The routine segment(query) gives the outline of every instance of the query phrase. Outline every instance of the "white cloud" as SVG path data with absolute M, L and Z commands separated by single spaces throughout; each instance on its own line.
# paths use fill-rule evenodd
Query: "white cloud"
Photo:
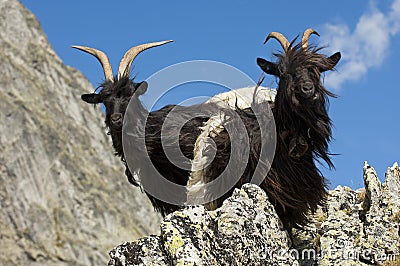
M 390 10 L 386 13 L 384 13 L 374 6 L 371 0 L 369 9 L 359 19 L 353 31 L 347 24 L 325 24 L 322 29 L 322 43 L 328 44 L 331 51 L 340 51 L 342 54 L 342 60 L 337 72 L 332 72 L 327 75 L 325 81 L 326 86 L 335 90 L 339 90 L 344 82 L 349 81 L 358 81 L 367 73 L 370 68 L 381 66 L 390 48 L 390 42 L 392 37 L 400 32 L 400 0 L 394 0 L 391 5 Z

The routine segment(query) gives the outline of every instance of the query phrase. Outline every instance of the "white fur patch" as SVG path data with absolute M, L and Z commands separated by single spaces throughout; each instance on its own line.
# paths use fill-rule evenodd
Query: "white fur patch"
M 204 198 L 205 193 L 204 180 L 204 169 L 211 163 L 215 156 L 216 148 L 212 138 L 216 136 L 224 130 L 224 121 L 226 121 L 226 117 L 223 112 L 223 108 L 236 109 L 237 106 L 242 109 L 252 107 L 253 97 L 256 103 L 270 102 L 275 100 L 276 90 L 270 89 L 263 87 L 259 87 L 254 98 L 254 92 L 255 87 L 247 87 L 219 94 L 209 99 L 206 103 L 214 103 L 222 107 L 221 111 L 222 112 L 211 117 L 201 128 L 202 132 L 197 138 L 194 149 L 194 158 L 192 162 L 192 167 L 187 186 L 187 204 L 192 205 L 201 202 Z
M 251 107 L 251 104 L 253 101 L 255 87 L 245 87 L 216 95 L 205 102 L 208 103 L 215 103 L 219 105 L 224 108 L 228 107 L 232 109 L 236 109 L 236 105 L 242 109 Z M 263 87 L 259 87 L 256 92 L 255 99 L 256 103 L 270 102 L 275 100 L 276 90 Z
M 212 137 L 217 136 L 220 132 L 224 130 L 223 123 L 225 119 L 224 114 L 222 113 L 212 117 L 206 122 L 204 126 L 200 128 L 202 132 L 197 139 L 195 144 L 194 151 L 194 159 L 192 160 L 191 173 L 188 181 L 187 188 L 187 204 L 193 205 L 197 202 L 201 201 L 204 197 L 204 192 L 205 194 L 203 183 L 204 170 L 213 160 L 216 152 L 216 148 Z

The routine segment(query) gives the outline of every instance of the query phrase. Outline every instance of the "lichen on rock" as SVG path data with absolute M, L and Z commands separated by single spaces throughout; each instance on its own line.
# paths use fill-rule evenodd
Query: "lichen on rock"
M 291 244 L 288 234 L 284 229 L 272 205 L 264 192 L 258 186 L 247 184 L 240 190 L 235 190 L 233 194 L 221 207 L 214 211 L 208 211 L 202 206 L 190 207 L 167 216 L 161 224 L 161 245 L 164 251 L 162 257 L 164 261 L 168 261 L 174 265 L 297 265 L 294 259 L 287 251 Z M 120 261 L 113 249 L 110 254 L 112 258 L 110 265 L 119 265 Z M 131 265 L 125 259 L 125 265 Z
M 121 245 L 110 252 L 111 259 L 109 265 L 135 265 L 140 260 L 139 265 L 144 265 L 143 260 L 151 261 L 153 265 L 353 265 L 393 265 L 400 260 L 399 201 L 400 181 L 399 166 L 395 164 L 387 170 L 385 183 L 381 184 L 373 168 L 365 162 L 364 169 L 365 188 L 357 190 L 340 186 L 330 192 L 325 205 L 318 209 L 316 213 L 310 216 L 310 223 L 302 229 L 293 230 L 292 239 L 284 228 L 265 192 L 255 185 L 249 184 L 243 185 L 240 190 L 236 189 L 231 197 L 226 200 L 221 207 L 213 211 L 208 211 L 202 206 L 192 206 L 168 215 L 161 224 L 161 233 L 158 237 L 153 236 L 122 245 L 125 250 L 130 250 L 129 255 L 120 256 Z M 144 245 L 146 250 L 153 250 L 152 254 L 142 252 Z

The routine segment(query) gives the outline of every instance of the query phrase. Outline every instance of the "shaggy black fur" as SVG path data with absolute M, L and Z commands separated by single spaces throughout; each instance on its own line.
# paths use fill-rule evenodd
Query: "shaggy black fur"
M 250 152 L 248 158 L 243 158 L 247 163 L 244 173 L 234 187 L 238 187 L 250 181 L 257 166 L 261 163 L 261 173 L 265 178 L 261 185 L 268 195 L 284 224 L 288 228 L 304 224 L 308 212 L 313 212 L 326 196 L 326 181 L 316 166 L 315 161 L 320 159 L 326 162 L 329 167 L 333 167 L 328 150 L 328 144 L 331 138 L 331 121 L 327 113 L 328 97 L 336 96 L 324 88 L 321 82 L 321 73 L 333 69 L 340 59 L 340 52 L 328 57 L 319 53 L 320 48 L 303 49 L 300 44 L 293 46 L 294 41 L 288 50 L 281 54 L 276 54 L 277 63 L 258 58 L 256 63 L 268 74 L 275 75 L 279 80 L 275 103 L 270 103 L 276 126 L 277 142 L 275 156 L 272 162 L 260 160 L 261 147 L 270 137 L 261 136 L 262 129 L 269 120 L 257 117 L 257 113 L 267 113 L 267 104 L 253 104 L 252 108 L 242 110 L 237 108 L 236 113 L 245 127 L 249 138 Z M 194 146 L 203 125 L 211 115 L 219 113 L 221 107 L 206 104 L 188 107 L 169 105 L 157 111 L 149 113 L 142 105 L 138 97 L 145 92 L 147 85 L 143 83 L 136 83 L 127 77 L 113 82 L 106 82 L 101 85 L 102 89 L 99 94 L 86 94 L 81 96 L 84 101 L 93 104 L 104 103 L 106 110 L 105 124 L 109 129 L 116 155 L 120 157 L 126 166 L 125 155 L 122 146 L 122 123 L 129 101 L 138 108 L 135 114 L 133 130 L 137 134 L 135 150 L 131 151 L 136 169 L 130 169 L 139 172 L 144 179 L 152 172 L 141 164 L 144 156 L 148 156 L 158 172 L 169 181 L 186 186 L 190 172 L 174 165 L 167 158 L 161 142 L 161 130 L 164 120 L 171 111 L 175 110 L 173 122 L 176 126 L 184 124 L 177 139 L 175 133 L 163 135 L 163 140 L 172 145 L 178 138 L 180 151 L 189 159 L 193 159 Z M 204 170 L 204 179 L 206 183 L 215 179 L 224 171 L 231 155 L 231 139 L 226 129 L 213 138 L 216 145 L 216 156 L 210 166 Z M 176 210 L 179 206 L 161 201 L 146 192 L 155 209 L 164 215 Z M 233 188 L 222 197 L 205 205 L 211 209 L 218 207 L 231 193 Z M 138 185 L 127 166 L 126 174 L 131 184 Z M 235 122 L 228 119 L 223 126 L 235 128 Z M 145 135 L 145 148 L 140 145 L 140 137 Z M 195 112 L 208 115 L 192 117 Z M 231 170 L 228 175 L 235 173 L 235 169 Z M 269 172 L 267 167 L 273 164 Z
M 299 45 L 289 47 L 287 52 L 280 54 L 276 54 L 277 62 L 273 63 L 258 57 L 257 63 L 266 73 L 274 75 L 280 80 L 275 101 L 271 106 L 275 121 L 277 133 L 277 144 L 272 166 L 261 185 L 262 189 L 268 194 L 270 200 L 274 205 L 286 228 L 299 226 L 307 222 L 306 215 L 310 212 L 314 212 L 319 204 L 323 203 L 326 196 L 326 180 L 321 174 L 316 165 L 316 160 L 322 159 L 329 167 L 333 167 L 328 150 L 328 144 L 331 139 L 331 121 L 327 113 L 328 101 L 328 96 L 334 97 L 335 95 L 325 89 L 320 80 L 322 72 L 333 69 L 340 59 L 340 52 L 328 57 L 319 53 L 320 49 L 314 48 L 305 50 Z M 249 182 L 259 161 L 259 157 L 262 140 L 260 136 L 260 126 L 253 112 L 254 108 L 262 109 L 262 106 L 253 105 L 253 109 L 237 110 L 245 125 L 250 139 L 251 152 L 245 172 L 235 187 L 239 187 L 244 183 Z M 229 138 L 226 130 L 213 139 L 220 149 L 214 162 L 207 170 L 205 176 L 208 182 L 221 174 L 226 164 L 220 164 L 230 158 Z M 208 205 L 211 209 L 220 206 L 223 200 L 231 194 L 233 190 Z M 270 162 L 264 162 L 267 166 Z
M 147 153 L 156 169 L 163 177 L 172 182 L 179 185 L 186 186 L 190 173 L 190 171 L 181 168 L 170 162 L 165 153 L 165 149 L 169 149 L 169 146 L 175 147 L 179 147 L 185 157 L 191 160 L 193 159 L 193 154 L 194 146 L 198 136 L 201 132 L 200 128 L 208 118 L 206 117 L 189 118 L 190 108 L 192 107 L 185 107 L 173 105 L 168 105 L 159 110 L 149 113 L 146 124 L 145 140 L 147 151 Z M 177 113 L 173 116 L 178 125 L 180 121 L 187 121 L 179 133 L 179 144 L 175 144 L 175 132 L 170 135 L 163 134 L 163 140 L 168 146 L 162 146 L 161 139 L 161 129 L 167 116 L 173 109 Z M 161 213 L 164 216 L 182 207 L 164 202 L 148 194 L 147 194 L 155 209 Z M 187 200 L 183 197 L 182 204 Z M 190 165 L 185 166 L 190 170 Z M 145 174 L 143 178 L 147 178 Z M 140 154 L 146 154 L 145 152 Z
M 115 77 L 115 81 L 106 81 L 101 84 L 99 93 L 84 94 L 80 97 L 84 101 L 91 104 L 96 104 L 103 103 L 106 111 L 105 124 L 109 131 L 108 134 L 111 135 L 112 141 L 116 156 L 120 157 L 125 166 L 125 173 L 130 183 L 136 186 L 139 185 L 129 170 L 124 156 L 122 144 L 122 124 L 126 109 L 132 96 L 140 86 L 143 83 L 136 83 L 127 78 L 119 80 Z
M 136 83 L 132 80 L 128 78 L 122 78 L 118 80 L 114 82 L 104 82 L 101 86 L 101 91 L 97 94 L 85 94 L 81 97 L 85 102 L 93 104 L 103 103 L 106 111 L 105 123 L 111 137 L 116 156 L 119 156 L 126 167 L 125 173 L 128 178 L 129 182 L 136 186 L 138 185 L 126 163 L 122 140 L 122 132 L 123 120 L 129 103 L 132 98 L 132 105 L 136 107 L 135 120 L 131 133 L 137 135 L 137 145 L 132 145 L 137 151 L 129 151 L 135 154 L 133 160 L 136 168 L 131 171 L 138 171 L 145 179 L 149 174 L 145 171 L 149 171 L 143 163 L 145 161 L 144 156 L 148 156 L 156 169 L 162 176 L 173 183 L 186 186 L 190 172 L 175 165 L 169 161 L 165 153 L 165 149 L 169 146 L 162 146 L 161 139 L 161 129 L 168 114 L 174 109 L 174 125 L 171 125 L 172 132 L 170 136 L 164 133 L 163 138 L 165 142 L 170 144 L 170 146 L 179 147 L 184 156 L 189 159 L 193 159 L 193 155 L 194 145 L 201 130 L 199 129 L 208 118 L 207 116 L 192 117 L 194 112 L 203 114 L 217 111 L 217 106 L 207 105 L 198 105 L 187 107 L 172 105 L 168 105 L 158 110 L 149 113 L 143 106 L 138 97 L 144 93 L 147 88 L 147 83 Z M 164 202 L 151 195 L 145 191 L 156 211 L 160 212 L 164 216 L 180 208 L 179 206 Z M 179 133 L 179 144 L 175 145 L 175 136 L 177 125 L 184 125 Z M 141 136 L 145 136 L 145 148 L 141 144 Z M 185 201 L 187 199 L 182 199 L 182 206 Z M 144 127 L 145 133 L 142 132 Z

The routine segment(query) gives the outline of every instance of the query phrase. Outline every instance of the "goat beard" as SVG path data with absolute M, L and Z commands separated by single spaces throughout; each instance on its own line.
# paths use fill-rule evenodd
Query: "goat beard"
M 123 154 L 122 134 L 122 129 L 120 130 L 118 130 L 110 128 L 110 130 L 108 134 L 111 135 L 112 139 L 113 146 L 115 151 L 115 155 L 121 157 Z
M 275 101 L 273 110 L 275 118 L 278 134 L 282 134 L 287 131 L 295 131 L 298 135 L 307 139 L 312 139 L 312 143 L 309 143 L 312 150 L 313 156 L 316 160 L 322 159 L 331 168 L 333 168 L 333 164 L 330 159 L 330 155 L 328 151 L 328 144 L 331 139 L 331 130 L 332 124 L 327 112 L 327 108 L 329 104 L 328 96 L 336 97 L 322 87 L 317 88 L 318 99 L 301 99 L 301 104 L 296 104 L 300 99 L 295 95 L 294 88 L 290 81 L 280 85 Z

